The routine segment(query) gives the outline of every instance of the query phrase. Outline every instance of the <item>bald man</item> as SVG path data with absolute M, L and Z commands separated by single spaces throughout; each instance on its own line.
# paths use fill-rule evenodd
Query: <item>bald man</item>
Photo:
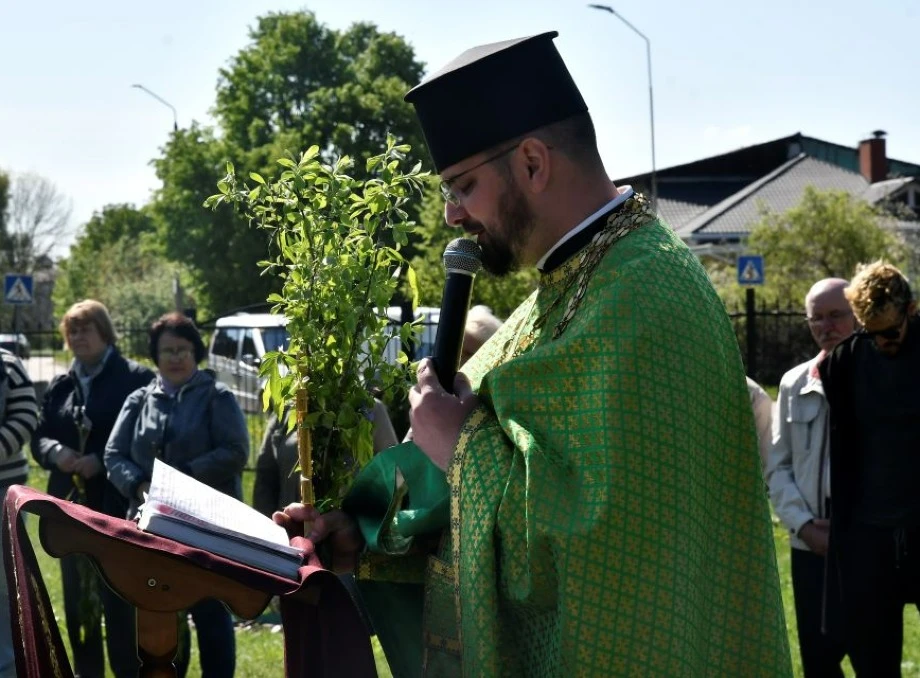
M 852 334 L 856 327 L 854 314 L 844 294 L 848 280 L 829 277 L 814 284 L 804 299 L 807 321 L 812 335 L 820 350 L 817 356 L 789 370 L 781 380 L 772 430 L 772 443 L 767 462 L 766 477 L 775 511 L 790 532 L 792 578 L 800 649 L 805 678 L 817 676 L 844 676 L 840 664 L 845 654 L 840 631 L 830 624 L 822 632 L 822 612 L 826 554 L 828 549 L 830 484 L 828 439 L 825 432 L 829 410 L 817 366 L 835 346 Z M 828 621 L 837 615 L 838 606 L 830 603 Z

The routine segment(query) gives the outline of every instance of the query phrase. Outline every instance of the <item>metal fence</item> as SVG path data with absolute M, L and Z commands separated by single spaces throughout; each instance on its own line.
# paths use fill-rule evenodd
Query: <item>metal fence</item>
M 742 308 L 728 309 L 732 321 L 748 374 L 762 385 L 776 385 L 785 371 L 814 355 L 816 348 L 801 310 L 781 306 L 767 307 L 762 305 L 751 313 Z M 54 377 L 67 371 L 71 358 L 58 331 L 26 332 L 30 348 L 25 361 L 26 367 L 40 394 Z M 147 352 L 147 328 L 127 328 L 117 329 L 119 348 L 123 355 L 151 365 Z M 253 467 L 269 416 L 262 413 L 246 414 L 250 435 L 250 453 L 249 466 Z M 434 336 L 436 326 L 430 322 L 425 328 L 425 335 Z M 206 341 L 214 327 L 201 326 Z M 414 355 L 409 346 L 410 358 L 423 357 Z M 748 331 L 752 321 L 754 332 Z M 755 340 L 749 345 L 750 336 Z
M 778 305 L 769 307 L 762 304 L 757 309 L 728 309 L 748 375 L 762 385 L 778 385 L 782 375 L 792 367 L 814 356 L 818 350 L 809 330 L 803 311 L 790 306 L 782 307 Z

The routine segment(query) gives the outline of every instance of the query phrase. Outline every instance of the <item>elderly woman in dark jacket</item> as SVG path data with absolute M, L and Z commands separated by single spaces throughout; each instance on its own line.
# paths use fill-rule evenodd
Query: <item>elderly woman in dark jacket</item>
M 176 312 L 161 316 L 150 329 L 149 353 L 159 369 L 159 378 L 151 384 L 132 393 L 125 402 L 106 447 L 105 464 L 110 480 L 129 502 L 127 517 L 134 517 L 150 484 L 154 459 L 158 458 L 188 475 L 242 501 L 241 473 L 248 457 L 249 441 L 245 419 L 230 390 L 223 384 L 216 381 L 212 372 L 198 369 L 197 364 L 205 357 L 205 348 L 198 330 L 190 319 Z M 208 598 L 194 605 L 190 611 L 196 627 L 202 674 L 214 678 L 233 676 L 235 665 L 235 640 L 230 612 L 219 602 Z M 187 654 L 179 662 L 183 675 L 188 663 Z M 187 641 L 181 645 L 187 652 L 189 645 Z
M 109 515 L 123 517 L 126 504 L 116 489 L 107 482 L 103 469 L 103 454 L 111 429 L 128 394 L 148 383 L 155 377 L 152 371 L 122 357 L 115 346 L 115 332 L 107 308 L 97 300 L 84 300 L 72 305 L 60 321 L 60 331 L 74 358 L 70 371 L 51 380 L 42 402 L 39 425 L 33 437 L 32 453 L 38 463 L 50 472 L 47 492 L 55 497 L 72 499 Z M 103 676 L 105 672 L 101 620 L 88 615 L 84 602 L 101 600 L 106 622 L 105 643 L 113 673 L 119 678 L 136 675 L 138 670 L 133 609 L 98 580 L 93 570 L 80 565 L 79 556 L 67 556 L 61 559 L 61 567 L 66 623 L 72 649 L 75 674 L 81 676 Z

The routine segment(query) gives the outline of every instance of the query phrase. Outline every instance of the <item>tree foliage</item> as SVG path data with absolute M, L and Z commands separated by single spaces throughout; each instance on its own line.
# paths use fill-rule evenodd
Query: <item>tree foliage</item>
M 260 18 L 250 32 L 250 44 L 233 57 L 219 75 L 215 108 L 216 129 L 197 125 L 175 133 L 154 165 L 164 187 L 155 195 L 153 206 L 168 257 L 193 269 L 201 300 L 212 313 L 222 312 L 260 300 L 279 287 L 276 278 L 260 276 L 257 262 L 265 257 L 270 243 L 265 232 L 249 228 L 245 220 L 229 210 L 206 211 L 201 206 L 223 175 L 226 162 L 231 162 L 240 174 L 272 172 L 275 159 L 317 144 L 321 160 L 333 164 L 339 152 L 361 163 L 380 151 L 389 132 L 416 148 L 424 148 L 422 136 L 410 106 L 402 100 L 406 91 L 419 80 L 423 69 L 409 45 L 398 35 L 380 32 L 370 24 L 358 23 L 340 32 L 320 23 L 311 11 L 273 13 Z
M 760 220 L 753 229 L 747 242 L 747 251 L 763 255 L 765 266 L 765 285 L 758 289 L 758 296 L 769 304 L 774 302 L 800 304 L 811 285 L 819 279 L 829 277 L 852 278 L 857 264 L 884 257 L 898 265 L 905 264 L 907 252 L 902 238 L 884 225 L 884 219 L 871 205 L 844 192 L 823 192 L 808 186 L 799 205 L 783 213 L 764 210 Z M 743 297 L 742 288 L 737 285 L 734 265 L 722 262 L 708 265 L 710 276 L 725 301 L 730 305 L 739 303 Z
M 4 233 L 5 229 L 7 210 L 9 202 L 9 197 L 10 179 L 9 175 L 1 171 L 0 172 L 0 233 Z
M 202 207 L 204 200 L 214 192 L 218 180 L 223 176 L 227 161 L 246 166 L 239 159 L 244 155 L 222 140 L 215 138 L 212 130 L 194 124 L 188 129 L 180 130 L 174 134 L 163 157 L 154 162 L 158 174 L 163 180 L 163 185 L 150 207 L 157 223 L 160 240 L 167 258 L 180 263 L 193 273 L 193 286 L 196 291 L 200 309 L 207 315 L 217 315 L 234 308 L 262 300 L 274 289 L 272 280 L 259 275 L 257 261 L 267 256 L 269 241 L 265 234 L 250 228 L 244 220 L 230 210 L 209 211 Z
M 59 316 L 76 301 L 87 298 L 97 299 L 106 305 L 118 325 L 146 328 L 158 315 L 174 309 L 173 280 L 182 268 L 168 261 L 158 245 L 154 220 L 146 210 L 125 204 L 107 205 L 87 222 L 71 248 L 69 257 L 60 263 L 53 295 L 55 314 Z

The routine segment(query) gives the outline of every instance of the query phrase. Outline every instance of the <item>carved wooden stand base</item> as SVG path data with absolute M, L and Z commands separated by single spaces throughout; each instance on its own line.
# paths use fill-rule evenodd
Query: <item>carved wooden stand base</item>
M 178 647 L 178 612 L 189 608 L 204 598 L 212 598 L 222 601 L 239 617 L 249 619 L 257 617 L 268 605 L 271 595 L 248 587 L 227 577 L 210 572 L 193 564 L 153 552 L 145 553 L 142 564 L 138 562 L 138 550 L 134 547 L 102 536 L 90 530 L 78 532 L 59 522 L 42 518 L 41 523 L 42 541 L 49 554 L 57 558 L 74 553 L 85 553 L 93 559 L 107 583 L 123 598 L 137 608 L 137 630 L 138 652 L 141 663 L 139 674 L 140 678 L 171 678 L 177 675 L 174 662 Z
M 309 540 L 299 540 L 305 561 L 297 580 L 290 580 L 138 530 L 136 525 L 48 495 L 27 487 L 14 484 L 7 491 L 0 522 L 0 533 L 8 590 L 20 623 L 12 626 L 18 674 L 26 678 L 68 677 L 73 675 L 33 548 L 20 512 L 37 516 L 40 539 L 45 551 L 55 558 L 81 553 L 89 557 L 109 586 L 136 609 L 139 675 L 145 678 L 164 678 L 176 676 L 175 660 L 178 647 L 179 611 L 186 610 L 207 597 L 224 602 L 239 618 L 253 619 L 263 611 L 274 594 L 280 596 L 283 625 L 284 675 L 290 678 L 328 678 L 377 676 L 368 631 L 346 587 L 335 574 L 323 568 Z

